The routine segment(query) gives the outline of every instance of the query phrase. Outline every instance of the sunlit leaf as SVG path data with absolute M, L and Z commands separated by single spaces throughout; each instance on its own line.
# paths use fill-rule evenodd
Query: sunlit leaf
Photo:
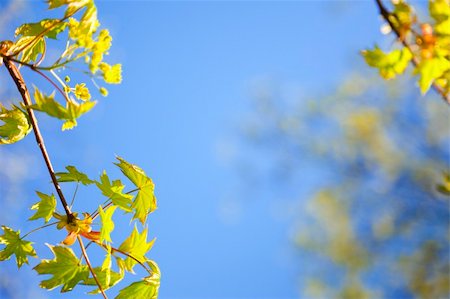
M 51 219 L 54 212 L 55 212 L 56 206 L 56 200 L 53 194 L 51 196 L 37 191 L 37 194 L 41 200 L 35 204 L 30 208 L 33 210 L 37 210 L 36 213 L 28 220 L 35 220 L 40 218 L 44 219 L 46 223 Z
M 112 241 L 110 235 L 111 233 L 114 229 L 114 223 L 112 220 L 112 216 L 117 207 L 118 206 L 114 206 L 110 207 L 105 211 L 103 210 L 101 206 L 99 206 L 99 214 L 101 219 L 100 242 L 106 241 L 111 243 Z
M 75 166 L 66 166 L 67 172 L 58 172 L 54 174 L 58 177 L 57 178 L 58 182 L 77 182 L 81 183 L 85 185 L 93 184 L 95 181 L 89 179 L 87 175 L 77 170 Z
M 71 291 L 79 282 L 88 279 L 89 273 L 88 265 L 82 265 L 79 259 L 70 248 L 59 246 L 54 246 L 48 245 L 55 257 L 53 260 L 42 260 L 41 263 L 34 267 L 38 274 L 48 274 L 53 276 L 50 279 L 44 280 L 40 283 L 40 287 L 50 290 L 62 285 L 61 292 Z
M 124 186 L 120 180 L 116 180 L 111 183 L 108 176 L 105 170 L 100 177 L 100 181 L 96 181 L 96 185 L 102 192 L 102 194 L 112 200 L 113 204 L 119 207 L 125 211 L 129 212 L 132 210 L 130 206 L 131 204 L 132 195 L 123 193 Z
M 435 80 L 444 74 L 448 70 L 450 69 L 450 61 L 443 57 L 434 57 L 436 58 L 428 59 L 424 60 L 417 68 L 416 73 L 420 74 L 419 83 L 419 87 L 423 95 L 427 92 L 434 80 Z
M 147 243 L 148 228 L 145 228 L 140 234 L 136 226 L 135 226 L 133 231 L 129 237 L 120 245 L 119 250 L 120 250 L 129 254 L 142 263 L 146 262 L 147 258 L 144 256 L 152 247 L 156 239 L 154 239 Z M 137 262 L 133 259 L 128 256 L 125 260 L 123 265 L 125 270 L 132 272 L 133 268 Z
M 22 25 L 16 29 L 15 34 L 17 36 L 30 36 L 34 37 L 39 35 L 54 39 L 56 39 L 57 35 L 63 31 L 66 27 L 68 23 L 62 22 L 58 19 L 44 19 L 39 22 L 35 23 L 27 23 Z
M 68 101 L 65 107 L 58 103 L 54 98 L 54 94 L 47 96 L 43 94 L 36 88 L 34 96 L 36 103 L 30 107 L 38 111 L 42 111 L 51 116 L 59 119 L 66 120 L 66 122 L 63 126 L 63 130 L 72 128 L 77 125 L 76 119 L 93 108 L 97 102 L 87 101 L 79 104 L 72 101 Z
M 31 131 L 32 127 L 29 121 L 27 113 L 22 110 L 17 106 L 13 105 L 11 110 L 6 109 L 0 102 L 0 119 L 3 123 L 0 127 L 0 144 L 9 144 L 14 143 L 22 139 Z
M 139 190 L 137 194 L 135 199 L 133 200 L 132 207 L 135 211 L 133 219 L 137 218 L 143 223 L 145 223 L 148 214 L 154 211 L 157 207 L 156 198 L 154 194 L 154 185 L 152 181 L 145 173 L 142 169 L 137 166 L 130 163 L 119 157 L 117 157 L 120 163 L 114 163 L 119 167 L 123 173 Z
M 10 228 L 6 226 L 2 226 L 3 234 L 4 235 L 0 235 L 0 244 L 4 244 L 7 246 L 0 250 L 0 261 L 8 260 L 13 254 L 15 255 L 18 268 L 20 268 L 24 263 L 28 263 L 28 256 L 37 257 L 36 253 L 32 246 L 32 242 L 23 240 L 20 236 L 20 231 L 14 231 Z
M 398 75 L 403 73 L 407 67 L 409 63 L 412 58 L 411 52 L 406 48 L 399 50 L 394 50 L 388 53 L 383 52 L 380 48 L 376 47 L 372 50 L 366 50 L 361 53 L 365 59 L 367 64 L 372 67 L 378 68 L 381 76 L 386 79 L 391 79 Z
M 117 283 L 123 279 L 124 275 L 124 272 L 120 273 L 113 271 L 110 269 L 102 269 L 101 267 L 100 267 L 93 268 L 97 278 L 101 285 L 103 290 L 106 290 L 117 284 Z M 97 284 L 94 278 L 90 276 L 90 278 L 83 282 L 82 284 L 85 285 L 97 286 Z M 89 294 L 96 294 L 100 292 L 99 288 L 97 288 L 92 291 L 89 292 Z
M 145 278 L 141 281 L 133 283 L 120 291 L 118 296 L 115 297 L 115 299 L 144 298 L 149 299 L 157 299 L 158 295 L 160 283 L 160 274 L 159 270 L 154 262 L 152 262 L 154 267 L 152 268 L 153 272 L 152 275 Z

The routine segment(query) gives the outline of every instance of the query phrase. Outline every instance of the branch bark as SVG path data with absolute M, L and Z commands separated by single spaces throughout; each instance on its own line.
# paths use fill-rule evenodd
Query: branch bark
M 419 64 L 419 60 L 414 56 L 411 45 L 403 38 L 398 28 L 396 28 L 391 19 L 391 17 L 396 17 L 383 5 L 382 0 L 375 0 L 380 13 L 384 20 L 388 23 L 392 30 L 400 41 L 413 55 L 412 62 L 416 68 Z M 432 84 L 433 88 L 442 98 L 446 103 L 450 105 L 450 94 L 446 94 L 442 87 L 433 82 Z
M 3 62 L 8 71 L 15 83 L 24 103 L 32 125 L 37 144 L 40 149 L 42 155 L 44 159 L 48 171 L 59 198 L 62 205 L 68 218 L 69 223 L 73 222 L 75 218 L 66 200 L 59 184 L 56 178 L 54 170 L 48 153 L 46 149 L 44 141 L 39 128 L 37 120 L 31 107 L 32 103 L 30 95 L 24 80 L 20 72 L 16 66 L 12 61 L 5 57 L 4 56 Z

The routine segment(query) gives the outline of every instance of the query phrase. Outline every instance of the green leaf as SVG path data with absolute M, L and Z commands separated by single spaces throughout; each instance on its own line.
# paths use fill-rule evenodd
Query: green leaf
M 118 296 L 115 297 L 115 299 L 141 298 L 152 299 L 157 299 L 158 295 L 160 283 L 160 274 L 159 269 L 156 264 L 152 261 L 149 262 L 153 263 L 151 265 L 153 271 L 152 275 L 145 278 L 139 282 L 135 282 L 120 291 Z
M 450 172 L 444 172 L 443 175 L 442 183 L 436 185 L 436 190 L 442 194 L 449 196 L 450 196 Z
M 112 220 L 112 216 L 117 207 L 118 206 L 113 206 L 108 208 L 105 213 L 105 210 L 104 212 L 101 206 L 99 206 L 99 213 L 101 220 L 100 240 L 101 244 L 104 241 L 108 242 L 112 242 L 110 235 L 111 233 L 114 229 L 114 223 Z
M 58 19 L 44 19 L 39 22 L 35 23 L 30 23 L 24 24 L 17 28 L 15 32 L 15 36 L 30 36 L 35 37 L 43 33 L 42 35 L 49 38 L 56 39 L 57 35 L 63 31 L 66 27 L 68 23 L 62 22 Z
M 133 219 L 139 219 L 141 223 L 145 223 L 148 214 L 154 211 L 157 207 L 156 198 L 154 194 L 154 185 L 151 179 L 147 177 L 143 170 L 137 166 L 130 163 L 119 157 L 117 157 L 120 163 L 115 163 L 121 170 L 124 175 L 139 189 L 135 199 L 133 200 L 132 207 L 135 211 Z
M 0 235 L 0 244 L 4 244 L 7 246 L 0 250 L 0 261 L 8 260 L 13 254 L 15 255 L 18 268 L 20 268 L 24 263 L 28 263 L 28 256 L 37 257 L 36 253 L 32 246 L 32 242 L 24 240 L 20 238 L 20 231 L 15 232 L 10 228 L 2 225 L 2 229 L 4 233 L 3 235 Z
M 53 194 L 50 196 L 46 194 L 36 191 L 37 194 L 41 200 L 42 201 L 38 202 L 31 207 L 32 210 L 37 210 L 37 212 L 28 220 L 35 220 L 40 218 L 44 219 L 46 224 L 52 217 L 52 216 L 56 209 L 56 200 Z
M 125 194 L 122 192 L 125 186 L 121 182 L 120 180 L 116 180 L 111 183 L 108 176 L 104 170 L 100 178 L 100 182 L 98 181 L 95 182 L 97 186 L 102 192 L 102 194 L 112 200 L 113 204 L 120 207 L 124 211 L 128 212 L 132 211 L 131 207 L 130 207 L 133 196 L 129 194 Z
M 56 258 L 52 260 L 42 260 L 41 263 L 34 267 L 38 274 L 49 274 L 53 276 L 50 279 L 42 281 L 40 284 L 41 287 L 50 290 L 62 285 L 61 292 L 65 292 L 70 291 L 81 281 L 87 280 L 89 276 L 89 270 L 87 265 L 82 265 L 79 259 L 70 248 L 59 246 L 54 246 L 48 245 Z
M 77 182 L 81 183 L 84 185 L 94 184 L 92 183 L 96 182 L 90 179 L 89 179 L 87 175 L 77 170 L 75 166 L 67 166 L 66 168 L 68 172 L 58 172 L 54 174 L 58 177 L 57 178 L 58 182 Z
M 147 259 L 145 255 L 152 247 L 156 239 L 154 239 L 147 243 L 147 238 L 148 228 L 145 228 L 142 233 L 139 233 L 136 226 L 135 226 L 133 231 L 129 237 L 120 245 L 119 250 L 120 250 L 129 254 L 142 263 L 146 262 Z M 123 264 L 124 269 L 130 272 L 133 272 L 133 268 L 137 263 L 133 258 L 127 257 Z
M 93 269 L 99 282 L 102 287 L 103 290 L 106 290 L 112 287 L 122 280 L 124 276 L 124 273 L 118 273 L 109 269 L 102 269 L 101 267 L 97 267 Z M 85 285 L 88 285 L 97 286 L 95 279 L 90 277 L 85 281 L 81 284 Z M 100 289 L 98 287 L 92 291 L 89 292 L 89 294 L 95 294 L 100 293 Z
M 419 73 L 420 77 L 418 82 L 422 94 L 425 94 L 429 89 L 434 80 L 435 80 L 442 76 L 446 71 L 450 69 L 450 61 L 442 57 L 438 56 L 430 59 L 423 60 L 414 72 Z
M 0 119 L 4 124 L 0 126 L 0 144 L 9 144 L 14 143 L 22 139 L 31 131 L 32 127 L 29 121 L 27 113 L 22 110 L 17 106 L 13 105 L 11 110 L 6 109 L 0 102 Z
M 411 52 L 406 48 L 399 50 L 394 50 L 388 53 L 384 53 L 381 49 L 376 46 L 373 50 L 366 50 L 361 53 L 365 59 L 367 64 L 372 67 L 378 68 L 381 76 L 386 79 L 391 79 L 398 75 L 403 73 L 407 67 L 409 63 L 412 58 Z
M 37 38 L 37 39 L 33 36 L 23 36 L 18 39 L 10 49 L 10 52 L 13 53 L 20 51 L 20 60 L 24 62 L 29 63 L 36 60 L 39 55 L 44 53 L 45 49 L 45 42 L 44 38 Z
M 47 96 L 43 94 L 36 88 L 34 96 L 36 104 L 32 105 L 31 108 L 40 111 L 44 112 L 50 116 L 55 117 L 59 119 L 66 120 L 66 122 L 63 126 L 63 130 L 72 128 L 77 125 L 76 119 L 93 108 L 97 102 L 87 101 L 80 104 L 72 101 L 67 102 L 65 107 L 64 107 L 56 101 L 54 99 L 54 94 Z

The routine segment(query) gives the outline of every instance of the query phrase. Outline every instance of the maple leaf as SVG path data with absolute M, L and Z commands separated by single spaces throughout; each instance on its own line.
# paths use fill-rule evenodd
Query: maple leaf
M 160 283 L 160 272 L 158 266 L 152 261 L 147 261 L 153 271 L 152 275 L 146 277 L 141 281 L 133 283 L 120 291 L 118 296 L 115 297 L 115 299 L 141 298 L 152 299 L 157 299 L 158 295 Z
M 117 206 L 110 207 L 105 211 L 103 210 L 101 206 L 99 206 L 99 214 L 101 219 L 100 242 L 106 241 L 111 243 L 112 241 L 110 235 L 110 234 L 114 229 L 114 223 L 112 220 L 112 216 L 117 207 Z
M 77 170 L 75 166 L 66 166 L 66 168 L 68 172 L 58 172 L 54 174 L 58 177 L 57 178 L 58 182 L 78 182 L 84 184 L 82 185 L 87 185 L 95 183 L 94 182 L 94 181 L 89 179 L 87 175 Z
M 145 173 L 142 169 L 137 166 L 130 163 L 119 157 L 117 157 L 120 163 L 115 163 L 121 170 L 124 175 L 136 186 L 139 190 L 132 204 L 132 208 L 135 210 L 135 214 L 133 215 L 133 219 L 139 219 L 141 223 L 145 223 L 148 214 L 154 211 L 157 207 L 156 198 L 154 194 L 154 185 L 152 181 Z
M 102 287 L 103 290 L 106 290 L 117 284 L 120 280 L 122 280 L 124 276 L 123 272 L 119 273 L 111 270 L 110 268 L 106 269 L 102 269 L 102 267 L 97 267 L 93 269 L 95 274 L 96 274 L 97 279 Z M 87 285 L 98 286 L 94 278 L 89 278 L 82 283 L 83 285 Z M 97 288 L 90 292 L 88 293 L 91 294 L 96 294 L 100 292 L 99 288 L 97 287 Z
M 129 237 L 120 245 L 119 250 L 127 253 L 134 257 L 137 260 L 143 263 L 148 259 L 144 256 L 152 247 L 156 239 L 154 239 L 147 243 L 147 238 L 148 228 L 145 228 L 140 234 L 139 232 L 136 226 L 135 226 L 133 231 Z M 123 268 L 129 272 L 133 272 L 133 268 L 137 262 L 133 259 L 128 256 L 122 264 Z
M 71 129 L 77 125 L 76 119 L 93 108 L 97 102 L 93 101 L 86 101 L 79 104 L 73 101 L 68 101 L 65 107 L 58 103 L 54 98 L 54 94 L 47 96 L 43 94 L 37 89 L 35 89 L 34 98 L 36 103 L 31 106 L 32 109 L 44 112 L 50 116 L 67 121 L 62 125 L 62 130 Z
M 50 219 L 51 219 L 54 212 L 55 212 L 56 206 L 56 200 L 53 194 L 50 196 L 46 194 L 36 191 L 37 194 L 41 200 L 42 201 L 38 202 L 31 207 L 32 210 L 37 210 L 36 213 L 28 220 L 35 220 L 40 218 L 44 219 L 46 224 Z
M 61 292 L 65 292 L 70 291 L 81 281 L 87 280 L 89 276 L 89 269 L 87 265 L 82 265 L 79 259 L 70 248 L 59 246 L 53 246 L 47 244 L 56 258 L 52 260 L 42 260 L 41 263 L 34 267 L 38 274 L 49 274 L 53 276 L 50 279 L 44 280 L 40 283 L 40 287 L 50 290 L 62 285 Z
M 2 225 L 2 230 L 4 231 L 4 235 L 0 235 L 0 244 L 4 244 L 7 246 L 0 251 L 0 261 L 8 260 L 13 254 L 16 256 L 16 262 L 19 269 L 24 263 L 28 263 L 28 256 L 37 257 L 36 253 L 32 246 L 32 242 L 24 240 L 20 238 L 20 231 L 15 231 L 8 227 Z
M 116 180 L 111 183 L 108 176 L 104 170 L 103 173 L 100 177 L 100 182 L 97 181 L 95 182 L 97 186 L 102 192 L 102 194 L 111 199 L 114 205 L 118 206 L 122 209 L 127 212 L 131 211 L 130 204 L 131 206 L 131 200 L 133 196 L 129 194 L 125 194 L 122 192 L 125 186 L 121 182 L 120 180 Z
M 31 130 L 31 125 L 29 121 L 27 113 L 23 111 L 17 106 L 13 105 L 11 110 L 6 109 L 0 102 L 0 121 L 4 122 L 0 127 L 0 144 L 9 144 L 14 143 L 24 138 Z

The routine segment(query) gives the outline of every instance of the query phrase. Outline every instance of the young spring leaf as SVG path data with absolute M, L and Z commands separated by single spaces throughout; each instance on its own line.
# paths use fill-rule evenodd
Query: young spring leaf
M 59 246 L 54 246 L 48 245 L 56 258 L 52 260 L 42 260 L 41 263 L 34 267 L 38 274 L 49 274 L 53 276 L 50 279 L 44 280 L 40 283 L 40 287 L 50 290 L 62 285 L 61 292 L 71 291 L 79 282 L 87 280 L 89 276 L 89 270 L 87 265 L 82 265 L 79 259 L 70 248 Z
M 87 101 L 80 104 L 72 101 L 67 102 L 65 107 L 58 103 L 54 98 L 54 94 L 47 96 L 43 94 L 36 88 L 34 95 L 35 100 L 36 104 L 32 105 L 31 108 L 40 111 L 44 112 L 50 116 L 55 117 L 59 119 L 66 120 L 62 127 L 63 130 L 70 129 L 77 125 L 76 119 L 93 108 L 97 102 Z
M 120 245 L 119 250 L 120 250 L 129 254 L 141 262 L 144 263 L 147 259 L 145 255 L 152 247 L 156 239 L 154 239 L 147 243 L 147 238 L 148 228 L 145 228 L 140 234 L 136 226 L 135 226 L 133 231 L 129 237 Z M 133 272 L 133 268 L 137 263 L 133 258 L 127 257 L 123 264 L 124 269 L 130 272 Z
M 0 121 L 4 122 L 4 124 L 0 126 L 0 144 L 9 144 L 14 143 L 22 139 L 31 131 L 32 127 L 29 121 L 27 113 L 23 111 L 17 106 L 13 105 L 11 110 L 6 109 L 0 102 Z
M 44 219 L 46 224 L 50 219 L 51 219 L 54 212 L 55 212 L 56 206 L 56 200 L 53 194 L 50 196 L 46 194 L 36 191 L 37 194 L 41 200 L 35 204 L 30 208 L 33 210 L 37 210 L 36 213 L 28 220 L 35 220 L 40 218 Z
M 131 200 L 133 196 L 129 194 L 125 194 L 122 192 L 125 186 L 121 182 L 120 180 L 116 180 L 111 183 L 108 176 L 104 170 L 100 178 L 100 182 L 97 181 L 95 182 L 97 186 L 102 192 L 102 194 L 112 200 L 113 204 L 119 207 L 123 210 L 127 212 L 131 211 L 130 204 L 131 206 Z
M 28 256 L 37 257 L 36 253 L 32 246 L 32 242 L 24 240 L 20 238 L 20 231 L 15 231 L 8 227 L 2 225 L 2 229 L 4 233 L 3 235 L 0 235 L 0 244 L 4 244 L 7 246 L 0 250 L 0 261 L 8 260 L 13 254 L 15 255 L 18 268 L 20 268 L 24 263 L 28 263 Z
M 151 267 L 153 272 L 152 275 L 145 278 L 141 281 L 133 283 L 120 291 L 118 296 L 115 297 L 115 299 L 142 298 L 151 299 L 155 299 L 158 297 L 158 293 L 160 284 L 160 273 L 159 269 L 156 264 L 151 260 L 149 264 Z
M 57 35 L 63 31 L 68 23 L 62 22 L 58 19 L 44 19 L 39 22 L 35 23 L 27 23 L 22 25 L 16 29 L 15 34 L 17 36 L 28 36 L 35 37 L 39 35 L 47 37 L 52 39 L 56 39 Z
M 77 182 L 81 183 L 85 185 L 93 184 L 95 181 L 89 179 L 87 175 L 77 170 L 75 166 L 67 166 L 66 168 L 67 172 L 58 172 L 54 174 L 58 177 L 57 178 L 58 182 Z
M 450 61 L 443 57 L 438 56 L 434 58 L 425 60 L 417 67 L 416 72 L 420 75 L 419 82 L 419 87 L 423 95 L 427 92 L 434 80 L 435 80 L 442 76 L 446 71 L 450 70 Z
M 403 73 L 407 67 L 409 63 L 412 58 L 411 52 L 406 48 L 399 50 L 394 50 L 388 53 L 384 53 L 381 49 L 376 46 L 373 50 L 368 50 L 362 51 L 362 54 L 365 59 L 367 64 L 372 67 L 378 68 L 381 76 L 386 79 L 391 79 L 398 75 Z
M 154 185 L 151 179 L 147 177 L 145 173 L 142 169 L 137 166 L 130 163 L 119 157 L 117 157 L 120 163 L 114 163 L 119 167 L 123 173 L 139 190 L 137 194 L 135 199 L 133 200 L 132 207 L 135 211 L 133 219 L 139 219 L 143 225 L 146 221 L 147 215 L 152 212 L 157 208 L 156 198 L 154 194 Z
M 111 243 L 112 241 L 110 235 L 111 233 L 114 229 L 114 223 L 112 220 L 112 216 L 117 207 L 118 206 L 114 206 L 110 207 L 105 211 L 103 210 L 101 206 L 99 206 L 99 213 L 101 220 L 100 240 L 98 241 L 102 243 L 104 241 Z

